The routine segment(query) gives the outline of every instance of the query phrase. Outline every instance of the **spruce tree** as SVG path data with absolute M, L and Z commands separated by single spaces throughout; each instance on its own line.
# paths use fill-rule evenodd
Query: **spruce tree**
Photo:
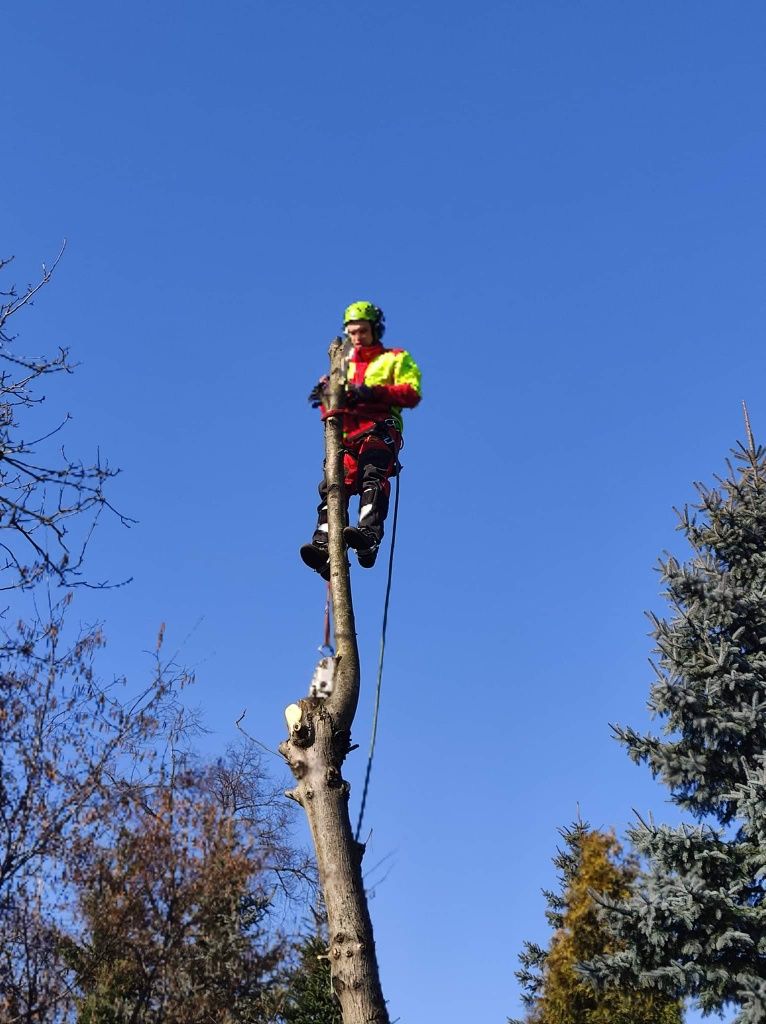
M 669 788 L 672 800 L 693 820 L 677 828 L 641 821 L 628 833 L 638 853 L 647 859 L 648 873 L 643 888 L 626 902 L 606 900 L 612 929 L 625 948 L 594 960 L 587 971 L 598 984 L 635 983 L 675 996 L 693 996 L 704 1011 L 717 1011 L 729 1004 L 739 1008 L 738 1024 L 766 1021 L 766 623 L 766 450 L 751 443 L 736 450 L 727 475 L 712 488 L 698 486 L 699 502 L 680 513 L 680 529 L 691 546 L 691 557 L 683 563 L 670 556 L 659 563 L 672 614 L 652 620 L 658 658 L 648 706 L 662 724 L 661 735 L 641 734 L 628 727 L 615 729 L 634 761 L 645 764 Z
M 526 1024 L 681 1024 L 680 1004 L 661 995 L 622 988 L 598 992 L 578 974 L 578 964 L 588 958 L 617 948 L 615 941 L 601 918 L 594 893 L 623 900 L 630 891 L 637 873 L 635 860 L 622 858 L 620 845 L 613 835 L 595 830 L 578 820 L 571 828 L 559 830 L 565 844 L 553 861 L 559 872 L 560 892 L 544 892 L 548 906 L 546 916 L 555 933 L 547 950 L 533 943 L 526 943 L 520 958 L 522 970 L 516 973 L 523 987 L 522 999 L 527 1011 Z M 523 1024 L 519 1020 L 508 1024 Z
M 278 1018 L 279 1024 L 342 1024 L 342 1018 L 340 1004 L 332 989 L 326 929 L 323 924 L 319 930 L 303 939 L 296 950 L 298 960 L 286 977 L 286 992 Z

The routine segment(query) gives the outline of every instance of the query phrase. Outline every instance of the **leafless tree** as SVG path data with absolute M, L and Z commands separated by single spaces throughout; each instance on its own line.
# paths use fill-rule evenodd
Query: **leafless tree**
M 85 551 L 97 520 L 104 509 L 111 509 L 126 526 L 131 520 L 117 513 L 105 496 L 104 485 L 116 473 L 99 456 L 89 465 L 68 455 L 57 439 L 69 416 L 58 422 L 48 423 L 32 433 L 30 413 L 41 406 L 46 396 L 39 391 L 46 378 L 74 372 L 68 349 L 61 346 L 54 356 L 28 357 L 15 352 L 16 335 L 9 332 L 19 313 L 32 306 L 41 289 L 48 284 L 64 252 L 65 242 L 51 266 L 43 265 L 39 280 L 19 289 L 12 282 L 0 291 L 0 590 L 31 587 L 46 577 L 64 585 L 85 584 L 82 573 Z M 0 271 L 8 275 L 13 264 L 13 258 L 0 259 Z
M 16 641 L 7 643 L 0 655 L 0 951 L 0 1020 L 47 1024 L 67 1001 L 63 970 L 55 970 L 55 957 L 44 956 L 56 923 L 72 913 L 68 887 L 86 842 L 95 842 L 104 831 L 114 827 L 114 811 L 150 784 L 169 721 L 183 729 L 184 720 L 177 694 L 188 677 L 163 662 L 158 649 L 153 676 L 144 690 L 126 699 L 123 679 L 104 686 L 93 671 L 93 656 L 103 641 L 98 628 L 70 634 L 64 617 L 72 596 L 70 590 L 61 602 L 47 606 L 47 618 L 18 624 Z
M 12 899 L 7 899 L 2 906 L 2 922 L 0 926 L 0 1019 L 6 1024 L 62 1024 L 71 1020 L 72 1002 L 58 948 L 59 944 L 57 932 L 52 922 L 49 894 L 44 893 L 42 884 L 21 883 L 16 888 Z

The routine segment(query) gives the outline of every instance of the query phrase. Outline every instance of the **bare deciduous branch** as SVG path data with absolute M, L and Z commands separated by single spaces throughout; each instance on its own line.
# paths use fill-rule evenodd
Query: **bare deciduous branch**
M 40 278 L 19 294 L 14 285 L 0 294 L 6 301 L 0 302 L 0 478 L 0 564 L 0 590 L 29 589 L 45 579 L 52 579 L 62 586 L 109 586 L 107 580 L 93 585 L 83 577 L 84 556 L 100 514 L 105 510 L 114 514 L 125 527 L 134 521 L 118 512 L 105 496 L 106 483 L 118 473 L 97 455 L 93 465 L 68 456 L 64 448 L 49 451 L 46 444 L 63 429 L 69 418 L 68 414 L 55 425 L 36 431 L 29 441 L 22 432 L 27 414 L 41 405 L 45 397 L 35 390 L 45 376 L 74 372 L 67 348 L 59 347 L 54 356 L 29 358 L 10 351 L 14 337 L 7 332 L 9 319 L 33 303 L 40 290 L 49 283 L 66 247 L 66 241 L 50 267 L 43 266 Z M 0 270 L 8 267 L 11 259 L 0 259 Z

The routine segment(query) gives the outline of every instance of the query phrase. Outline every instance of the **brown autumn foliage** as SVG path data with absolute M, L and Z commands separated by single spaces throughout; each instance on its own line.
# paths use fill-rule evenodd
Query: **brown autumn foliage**
M 65 957 L 71 969 L 80 1024 L 172 1024 L 266 1022 L 275 1018 L 283 992 L 283 974 L 293 946 L 278 920 L 286 898 L 301 892 L 308 877 L 307 866 L 288 845 L 284 801 L 274 801 L 253 748 L 239 747 L 216 765 L 208 768 L 178 763 L 134 804 L 109 843 L 89 843 L 78 859 L 75 877 L 84 928 L 80 938 L 64 938 Z
M 93 656 L 103 642 L 99 630 L 70 633 L 64 621 L 71 593 L 56 605 L 48 604 L 47 617 L 19 623 L 0 652 L 0 932 L 0 1020 L 53 1021 L 67 994 L 48 953 L 55 922 L 67 912 L 69 884 L 81 844 L 97 840 L 107 827 L 109 812 L 121 767 L 129 765 L 135 778 L 150 772 L 161 721 L 178 720 L 177 695 L 186 678 L 157 658 L 153 677 L 142 692 L 125 701 L 121 681 L 105 688 L 93 671 Z
M 51 611 L 49 625 L 19 625 L 15 642 L 0 653 L 0 1016 L 2 1024 L 144 1024 L 264 1022 L 277 1020 L 286 997 L 289 969 L 295 955 L 293 903 L 313 890 L 312 868 L 291 844 L 288 818 L 293 810 L 269 781 L 255 745 L 245 741 L 209 766 L 184 753 L 190 720 L 179 705 L 179 692 L 188 677 L 162 662 L 159 637 L 152 682 L 129 702 L 117 700 L 123 684 L 103 687 L 96 678 L 92 660 L 103 640 L 95 630 L 69 637 L 65 620 L 68 597 Z

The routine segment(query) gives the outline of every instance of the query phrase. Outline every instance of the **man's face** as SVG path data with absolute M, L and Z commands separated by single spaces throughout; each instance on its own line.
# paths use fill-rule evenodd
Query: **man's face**
M 355 347 L 372 345 L 375 340 L 372 325 L 369 321 L 351 321 L 345 325 L 345 331 Z

